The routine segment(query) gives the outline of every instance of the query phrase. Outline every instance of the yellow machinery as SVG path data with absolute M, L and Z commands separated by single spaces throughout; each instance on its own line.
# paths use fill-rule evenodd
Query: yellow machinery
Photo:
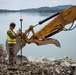
M 74 24 L 74 22 L 76 19 L 76 6 L 71 6 L 73 7 L 68 8 L 57 13 L 47 18 L 42 21 L 41 21 L 36 25 L 35 26 L 31 25 L 22 35 L 22 37 L 26 42 L 30 44 L 30 43 L 34 43 L 38 45 L 53 44 L 54 44 L 59 47 L 61 46 L 59 42 L 58 41 L 58 40 L 51 38 L 49 38 L 49 37 L 58 33 L 63 30 L 71 30 L 75 28 L 76 26 L 73 26 L 73 24 L 72 25 L 69 29 L 67 29 L 64 27 L 68 24 L 73 22 Z M 41 29 L 37 32 L 35 33 L 33 28 L 36 26 L 41 24 L 50 19 L 52 18 L 52 20 Z M 31 31 L 32 31 L 33 35 L 29 38 L 28 38 L 27 34 Z

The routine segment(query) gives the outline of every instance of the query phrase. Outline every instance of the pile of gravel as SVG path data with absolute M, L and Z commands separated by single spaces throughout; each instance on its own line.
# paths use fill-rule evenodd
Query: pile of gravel
M 16 62 L 17 60 L 16 64 L 13 65 L 15 66 L 10 65 L 9 67 L 8 63 L 1 63 L 0 66 L 0 75 L 76 75 L 76 60 L 72 59 L 68 57 L 67 57 L 60 59 L 49 58 L 43 57 L 38 58 L 32 57 L 26 57 L 22 56 L 22 62 L 20 62 L 21 60 L 21 56 L 20 55 L 15 58 L 17 59 Z

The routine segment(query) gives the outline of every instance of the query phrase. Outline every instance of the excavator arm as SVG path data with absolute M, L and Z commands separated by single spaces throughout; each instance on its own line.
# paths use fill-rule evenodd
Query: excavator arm
M 22 35 L 22 38 L 28 43 L 34 43 L 38 45 L 52 44 L 54 44 L 59 47 L 61 46 L 58 40 L 51 38 L 49 38 L 49 37 L 58 33 L 62 31 L 63 29 L 64 31 L 65 26 L 69 24 L 70 23 L 71 23 L 76 20 L 76 6 L 72 6 L 72 7 L 66 9 L 59 12 L 44 20 L 39 22 L 38 24 L 41 24 L 50 19 L 53 18 L 52 20 L 41 29 L 37 32 L 35 34 L 34 30 L 34 26 L 33 25 L 28 28 Z M 29 39 L 28 39 L 26 35 L 26 34 L 30 32 L 31 30 L 33 34 Z
M 20 49 L 24 47 L 26 44 L 27 42 L 29 44 L 34 43 L 39 46 L 49 44 L 53 44 L 57 46 L 57 47 L 61 47 L 61 46 L 58 40 L 54 39 L 55 38 L 50 38 L 51 36 L 56 34 L 60 32 L 65 29 L 68 30 L 64 27 L 70 23 L 74 22 L 76 19 L 76 6 L 75 6 L 68 8 L 57 13 L 41 21 L 36 25 L 35 26 L 31 25 L 24 33 L 23 31 L 21 36 L 23 37 L 20 37 L 20 36 L 16 38 L 16 42 L 17 42 L 15 46 L 14 55 L 16 56 Z M 34 30 L 34 27 L 43 23 L 47 21 L 47 20 L 51 19 L 52 19 L 52 20 L 37 32 L 35 34 Z M 7 48 L 9 48 L 6 40 L 6 45 L 7 53 L 9 53 L 9 49 Z M 32 36 L 28 38 L 28 35 L 26 35 L 30 32 L 32 32 Z M 70 30 L 75 28 L 76 26 L 72 28 L 73 24 L 69 29 Z
M 36 36 L 40 38 L 43 38 L 49 34 L 53 34 L 54 32 L 61 31 L 65 28 L 64 27 L 75 20 L 76 20 L 76 9 L 75 11 L 76 7 L 76 6 L 74 6 L 69 8 L 68 8 L 59 12 L 60 13 L 56 16 L 55 17 L 55 18 L 46 25 L 44 26 L 46 27 L 44 27 L 36 33 Z

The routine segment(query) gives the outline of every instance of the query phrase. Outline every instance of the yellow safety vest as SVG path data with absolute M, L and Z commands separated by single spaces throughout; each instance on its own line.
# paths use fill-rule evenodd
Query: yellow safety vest
M 11 38 L 7 33 L 7 40 L 8 44 L 16 44 L 16 39 Z M 11 30 L 10 29 L 7 31 L 11 31 L 14 36 L 16 34 Z

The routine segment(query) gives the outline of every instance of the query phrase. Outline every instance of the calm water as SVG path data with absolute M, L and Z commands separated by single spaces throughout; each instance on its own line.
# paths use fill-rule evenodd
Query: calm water
M 61 58 L 65 56 L 68 56 L 72 58 L 76 59 L 76 29 L 73 29 L 75 30 L 65 32 L 63 31 L 51 37 L 59 40 L 61 44 L 61 48 L 59 48 L 52 44 L 48 45 L 40 46 L 38 46 L 34 44 L 26 44 L 26 46 L 22 49 L 23 55 L 28 56 L 32 56 L 39 57 L 44 56 L 48 57 Z M 34 25 L 38 23 L 40 21 L 48 17 L 54 13 L 45 14 L 41 13 L 43 14 L 37 13 L 21 13 L 23 14 L 19 13 L 0 13 L 0 37 L 1 35 L 0 40 L 0 44 L 1 42 L 4 46 L 5 48 L 6 33 L 7 30 L 9 26 L 10 21 L 11 22 L 15 22 L 16 24 L 15 32 L 16 31 L 20 28 L 21 24 L 20 26 L 20 21 L 21 15 L 23 19 L 22 26 L 22 31 L 24 32 L 30 25 Z M 45 25 L 47 25 L 45 24 L 49 22 L 47 20 L 47 22 L 43 24 L 39 26 L 35 27 L 35 32 L 37 31 Z M 21 52 L 17 53 L 20 54 L 20 53 Z M 76 25 L 76 22 L 75 23 Z

